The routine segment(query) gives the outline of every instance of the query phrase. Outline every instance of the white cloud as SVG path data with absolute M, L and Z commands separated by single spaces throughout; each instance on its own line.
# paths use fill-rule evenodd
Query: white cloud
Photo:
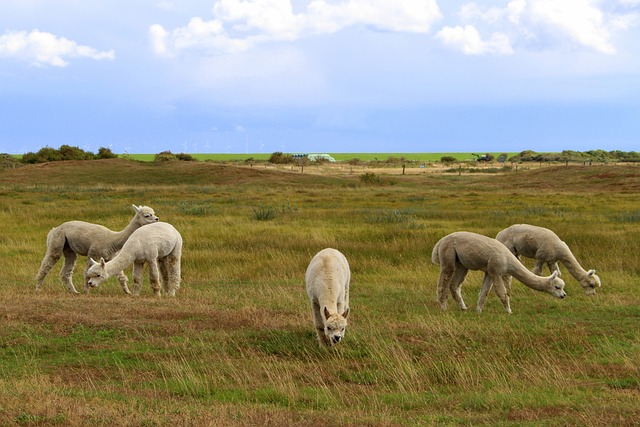
M 382 31 L 425 33 L 429 31 L 434 22 L 442 18 L 436 0 L 345 0 L 340 2 L 320 0 L 313 0 L 308 3 L 304 12 L 294 14 L 292 0 L 217 0 L 212 8 L 213 20 L 206 21 L 199 17 L 192 18 L 188 25 L 169 31 L 157 24 L 150 27 L 150 34 L 155 54 L 166 55 L 186 49 L 197 49 L 214 52 L 234 52 L 246 50 L 260 43 L 274 41 L 294 40 L 311 35 L 333 33 L 353 25 L 365 25 Z
M 467 55 L 496 54 L 510 54 L 514 53 L 507 35 L 500 33 L 493 33 L 488 41 L 484 41 L 476 28 L 470 25 L 463 26 L 445 27 L 435 35 L 439 39 L 446 45 L 460 50 Z
M 336 31 L 351 25 L 368 25 L 381 30 L 400 32 L 425 33 L 429 31 L 432 24 L 443 17 L 435 0 L 406 0 L 402 1 L 392 0 L 350 0 L 335 4 L 320 0 L 314 0 L 309 4 L 307 17 L 311 27 L 315 27 L 320 32 L 329 31 L 333 28 Z
M 466 27 L 445 27 L 439 34 L 439 38 L 448 45 L 463 50 L 466 54 L 489 53 L 491 49 L 484 50 L 477 46 L 482 46 L 480 34 L 484 32 L 493 32 L 489 44 L 500 46 L 502 37 L 506 37 L 514 47 L 542 49 L 553 49 L 570 46 L 574 48 L 579 47 L 605 54 L 612 54 L 616 52 L 613 40 L 615 32 L 628 29 L 640 22 L 640 11 L 636 10 L 640 4 L 640 0 L 621 0 L 615 1 L 589 0 L 512 0 L 504 7 L 484 7 L 474 2 L 463 4 L 457 15 Z
M 14 58 L 27 61 L 36 66 L 44 66 L 49 65 L 59 67 L 65 67 L 69 64 L 68 59 L 81 57 L 97 60 L 113 60 L 115 55 L 113 50 L 107 51 L 99 51 L 89 46 L 79 45 L 75 42 L 62 37 L 58 37 L 48 32 L 42 32 L 36 29 L 28 33 L 25 31 L 8 31 L 3 35 L 0 36 L 0 57 Z
M 530 11 L 532 21 L 546 26 L 565 35 L 575 42 L 599 52 L 609 54 L 616 52 L 611 41 L 611 35 L 609 29 L 609 23 L 602 12 L 598 7 L 598 2 L 591 0 L 567 0 L 563 1 L 551 0 L 537 0 L 531 2 Z

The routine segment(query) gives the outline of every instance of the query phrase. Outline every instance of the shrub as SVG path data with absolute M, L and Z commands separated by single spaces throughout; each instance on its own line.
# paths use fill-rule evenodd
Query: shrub
M 372 172 L 368 172 L 359 176 L 361 183 L 366 184 L 377 185 L 381 185 L 383 181 L 382 180 L 379 176 Z
M 104 159 L 117 158 L 118 156 L 112 152 L 111 148 L 101 147 L 98 149 L 97 158 L 100 159 Z
M 78 147 L 66 145 L 63 145 L 58 149 L 46 146 L 40 149 L 37 153 L 31 152 L 25 153 L 22 157 L 21 161 L 24 163 L 42 163 L 54 161 L 69 160 L 89 160 L 97 158 L 93 153 L 82 150 Z
M 170 151 L 164 151 L 155 155 L 155 157 L 154 161 L 157 162 L 167 162 L 178 161 L 178 159 L 176 155 L 175 155 Z
M 441 157 L 440 161 L 445 164 L 448 164 L 456 162 L 457 160 L 455 157 L 451 156 L 444 156 L 442 157 Z
M 15 157 L 11 155 L 4 153 L 0 153 L 0 170 L 10 169 L 13 168 L 17 167 L 20 163 L 20 161 Z
M 93 153 L 85 151 L 76 146 L 61 145 L 59 149 L 60 157 L 61 160 L 90 160 L 95 159 L 95 155 Z
M 176 158 L 181 161 L 195 161 L 198 160 L 191 155 L 186 153 L 185 153 L 180 153 L 176 155 Z
M 286 164 L 291 163 L 293 162 L 293 158 L 291 154 L 285 154 L 281 152 L 273 152 L 269 159 L 269 162 L 275 164 Z
M 259 221 L 271 220 L 277 217 L 279 211 L 275 207 L 271 206 L 260 206 L 253 209 L 253 218 Z

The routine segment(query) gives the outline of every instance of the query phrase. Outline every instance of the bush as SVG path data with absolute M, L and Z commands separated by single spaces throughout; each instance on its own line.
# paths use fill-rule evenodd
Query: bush
M 178 161 L 178 159 L 176 155 L 175 155 L 170 151 L 164 151 L 155 155 L 154 161 L 157 162 L 169 162 Z
M 97 158 L 100 159 L 104 159 L 117 158 L 118 156 L 112 152 L 111 148 L 101 147 L 98 150 Z
M 277 217 L 278 211 L 276 207 L 270 206 L 260 206 L 253 209 L 253 218 L 259 221 L 271 220 Z
M 4 153 L 0 153 L 0 170 L 2 170 L 14 168 L 20 165 L 20 161 L 15 157 L 11 155 Z
M 269 162 L 275 164 L 286 164 L 291 163 L 294 161 L 292 155 L 290 154 L 285 154 L 281 152 L 273 152 L 269 159 Z
M 379 176 L 374 173 L 370 172 L 368 172 L 359 176 L 361 183 L 365 184 L 376 185 L 380 185 L 382 184 L 382 180 Z
M 37 153 L 31 152 L 25 153 L 22 157 L 21 161 L 24 163 L 42 163 L 54 161 L 69 160 L 91 160 L 97 158 L 93 153 L 83 150 L 75 146 L 63 145 L 58 149 L 46 146 L 40 149 Z
M 448 164 L 456 162 L 457 160 L 455 157 L 451 156 L 444 156 L 442 157 L 441 157 L 440 161 L 445 164 Z
M 185 153 L 180 153 L 176 155 L 176 158 L 181 161 L 196 161 L 196 160 L 192 155 Z
M 90 160 L 95 159 L 95 155 L 93 153 L 85 151 L 76 146 L 62 145 L 58 150 L 60 154 L 61 160 Z

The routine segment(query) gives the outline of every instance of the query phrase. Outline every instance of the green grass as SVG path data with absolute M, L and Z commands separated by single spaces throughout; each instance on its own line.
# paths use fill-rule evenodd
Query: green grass
M 362 182 L 358 174 L 334 176 L 196 162 L 156 165 L 120 160 L 32 165 L 0 173 L 0 310 L 0 425 L 300 425 L 394 426 L 399 425 L 586 425 L 637 425 L 640 421 L 640 328 L 640 246 L 637 196 L 640 191 L 640 168 L 631 166 L 556 167 L 505 172 L 498 175 L 434 173 L 390 177 L 375 171 L 388 186 Z M 441 236 L 462 229 L 493 236 L 511 223 L 532 223 L 552 228 L 568 243 L 585 268 L 596 268 L 604 284 L 595 297 L 586 297 L 565 268 L 568 298 L 560 301 L 533 291 L 514 281 L 510 317 L 492 293 L 481 315 L 451 308 L 443 313 L 434 301 L 438 268 L 430 263 L 431 247 Z M 183 284 L 176 299 L 154 299 L 146 282 L 139 299 L 124 295 L 113 278 L 87 295 L 69 295 L 57 279 L 61 262 L 47 277 L 40 295 L 34 292 L 33 278 L 45 251 L 45 237 L 50 228 L 70 219 L 92 221 L 120 231 L 132 217 L 131 203 L 153 206 L 161 220 L 170 222 L 184 235 Z M 352 269 L 351 312 L 345 341 L 333 350 L 318 348 L 302 279 L 310 258 L 325 246 L 338 248 L 348 257 Z M 468 306 L 474 307 L 483 275 L 471 271 L 462 291 Z M 83 258 L 79 258 L 74 282 L 81 287 Z
M 438 161 L 445 156 L 453 157 L 461 161 L 474 159 L 473 153 L 415 153 L 325 153 L 329 154 L 338 161 L 347 161 L 357 159 L 364 161 L 385 161 L 391 158 L 399 159 L 404 158 L 409 161 L 424 162 L 431 162 Z M 244 161 L 251 159 L 258 161 L 267 161 L 272 153 L 196 153 L 191 155 L 196 159 L 202 161 L 206 160 L 227 162 Z M 150 162 L 154 160 L 156 154 L 127 154 L 122 156 L 135 160 Z M 475 154 L 492 154 L 496 158 L 503 153 L 499 152 L 489 153 L 483 152 L 479 152 Z M 507 153 L 509 158 L 518 153 Z

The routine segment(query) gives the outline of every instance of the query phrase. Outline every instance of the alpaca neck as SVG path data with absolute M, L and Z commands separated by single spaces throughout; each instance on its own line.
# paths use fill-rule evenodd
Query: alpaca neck
M 137 222 L 135 217 L 127 226 L 126 228 L 114 234 L 114 238 L 111 243 L 111 245 L 114 250 L 114 252 L 120 250 L 124 244 L 134 231 L 141 227 Z
M 537 291 L 548 292 L 549 288 L 549 281 L 547 277 L 538 276 L 531 272 L 526 267 L 518 261 L 513 263 L 510 266 L 508 273 L 514 277 L 528 287 Z
M 566 267 L 569 272 L 575 279 L 579 281 L 586 277 L 588 273 L 580 264 L 572 253 L 567 247 L 565 252 L 559 261 Z
M 122 271 L 130 265 L 135 261 L 135 257 L 131 254 L 126 251 L 120 251 L 118 255 L 111 260 L 105 264 L 105 272 L 108 278 Z

